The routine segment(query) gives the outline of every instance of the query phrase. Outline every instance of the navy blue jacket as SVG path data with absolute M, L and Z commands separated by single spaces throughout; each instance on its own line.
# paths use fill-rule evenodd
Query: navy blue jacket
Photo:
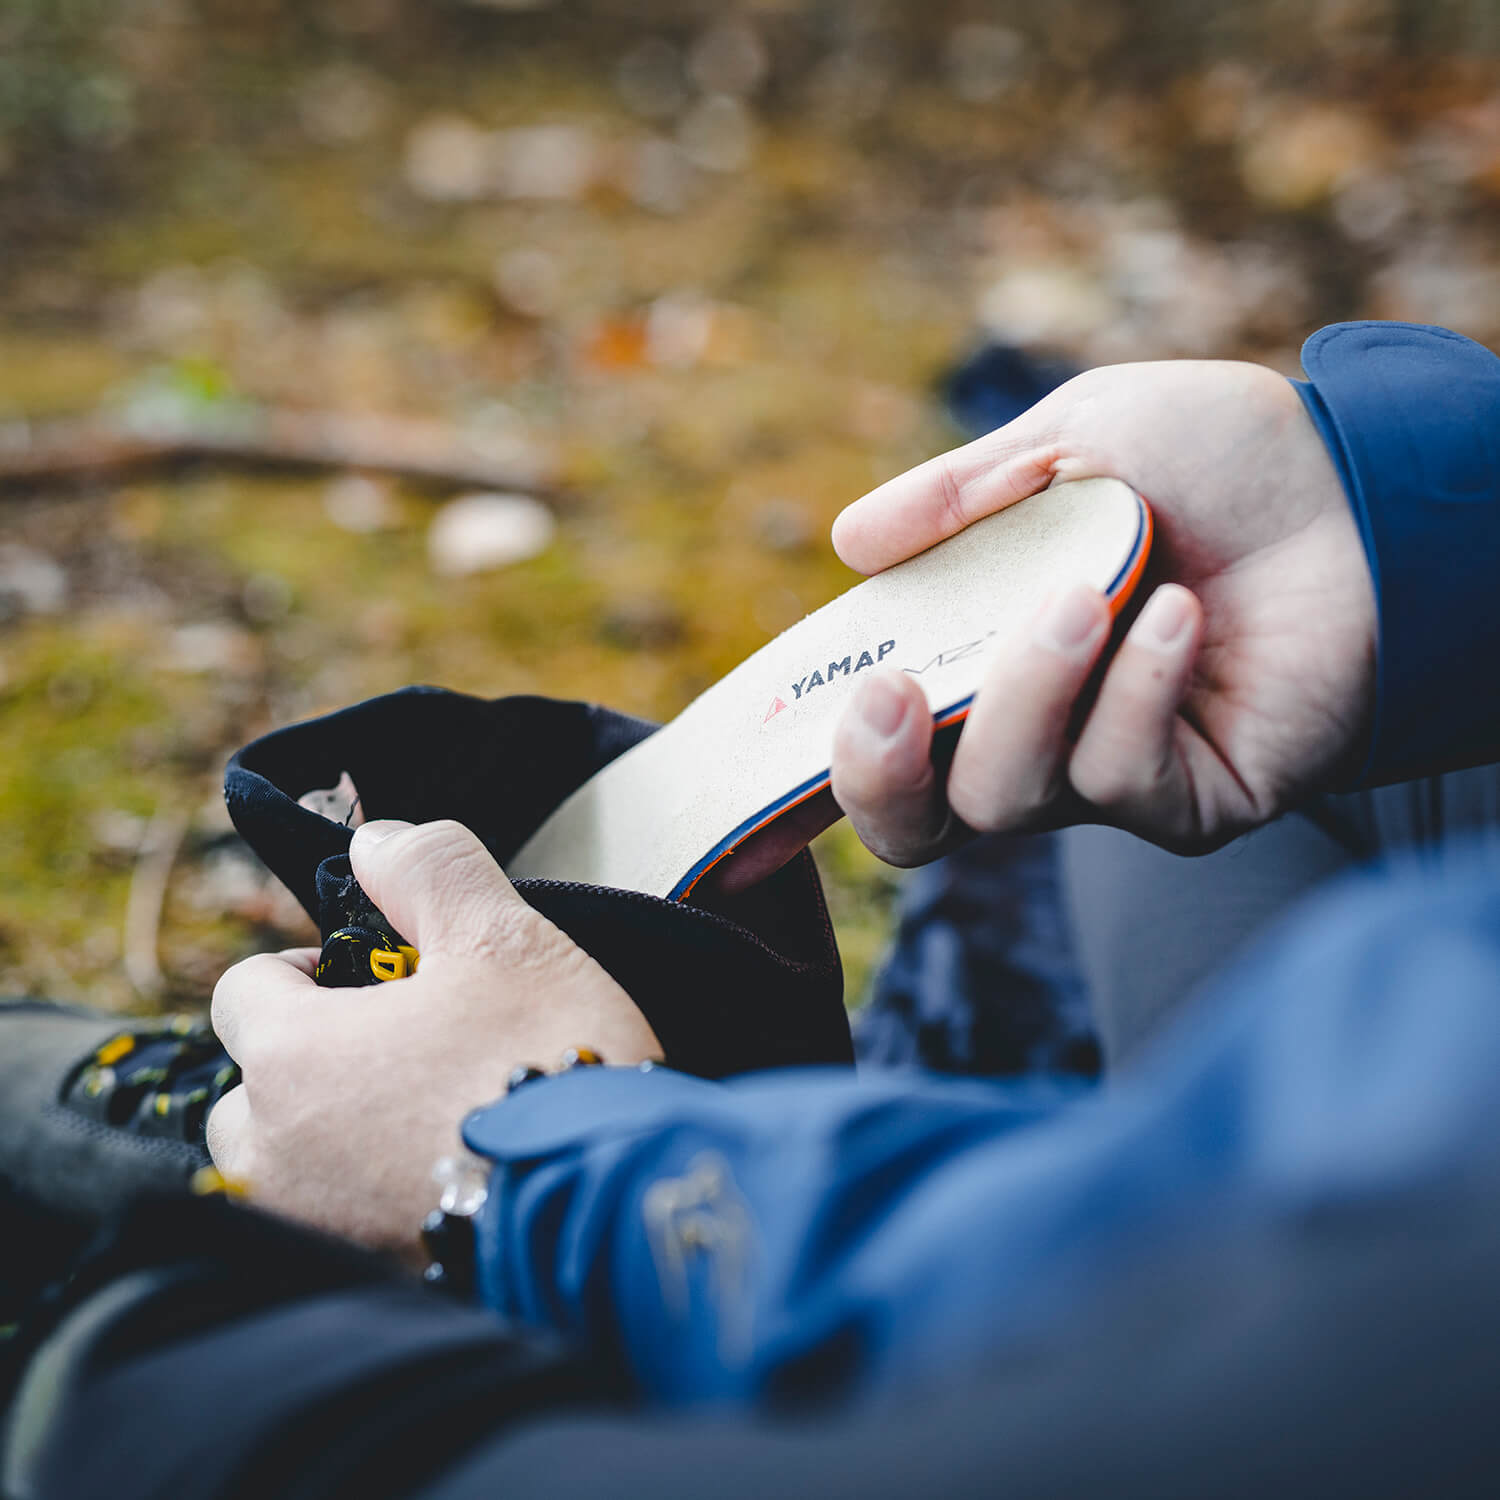
M 477 1235 L 482 1296 L 499 1313 L 579 1337 L 659 1401 L 740 1404 L 807 1392 L 900 1392 L 1015 1350 L 1142 1259 L 1212 1228 L 1255 1225 L 1457 1171 L 1478 1152 L 1500 1156 L 1500 1124 L 1492 1107 L 1500 1050 L 1500 857 L 1482 849 L 1443 873 L 1371 873 L 1320 897 L 1220 984 L 1152 1058 L 1121 1084 L 1091 1095 L 1041 1081 L 1020 1086 L 828 1071 L 758 1074 L 720 1085 L 659 1069 L 585 1071 L 536 1082 L 467 1118 L 467 1145 L 496 1164 Z M 1371 783 L 1496 759 L 1500 746 L 1500 604 L 1500 359 L 1444 329 L 1368 323 L 1325 328 L 1305 346 L 1302 396 L 1337 463 L 1368 552 L 1380 610 L 1378 706 L 1364 779 Z

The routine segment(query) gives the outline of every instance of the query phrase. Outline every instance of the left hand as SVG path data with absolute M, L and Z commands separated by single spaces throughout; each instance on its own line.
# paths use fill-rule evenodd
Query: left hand
M 225 972 L 213 995 L 212 1024 L 245 1080 L 220 1101 L 208 1121 L 208 1148 L 222 1173 L 246 1183 L 254 1203 L 364 1244 L 417 1258 L 419 1222 L 437 1199 L 430 1172 L 437 1159 L 460 1150 L 459 1124 L 467 1112 L 498 1097 L 512 1068 L 523 1062 L 551 1068 L 569 1047 L 588 1046 L 616 1065 L 662 1057 L 661 1047 L 639 1009 L 599 965 L 520 898 L 478 839 L 456 822 L 413 825 L 386 820 L 359 827 L 350 846 L 354 873 L 371 900 L 421 953 L 419 971 L 408 978 L 357 989 L 320 989 L 313 980 L 316 949 L 253 956 Z
M 812 799 L 745 842 L 716 873 L 724 890 L 760 879 L 843 811 L 872 852 L 899 867 L 926 863 L 977 832 L 1029 832 L 1083 822 L 1114 825 L 1179 854 L 1206 853 L 1354 773 L 1362 760 L 1375 702 L 1377 613 L 1369 564 L 1338 471 L 1292 384 L 1268 368 L 1226 361 L 1171 361 L 1098 368 L 1070 380 L 1007 426 L 890 481 L 845 510 L 833 525 L 834 545 L 843 559 L 863 572 L 878 572 L 1057 482 L 1101 476 L 1123 478 L 1149 501 L 1156 521 L 1151 570 L 1161 583 L 1116 648 L 1110 646 L 1110 610 L 1103 594 L 1081 583 L 1062 589 L 1031 626 L 996 648 L 944 775 L 932 765 L 932 713 L 914 677 L 891 670 L 868 674 L 843 713 L 832 749 L 832 795 Z

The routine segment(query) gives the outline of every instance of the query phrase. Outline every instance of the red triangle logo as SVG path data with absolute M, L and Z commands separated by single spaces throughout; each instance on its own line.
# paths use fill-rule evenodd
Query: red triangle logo
M 772 718 L 787 708 L 786 702 L 779 696 L 777 696 L 764 718 L 763 723 L 767 722 Z

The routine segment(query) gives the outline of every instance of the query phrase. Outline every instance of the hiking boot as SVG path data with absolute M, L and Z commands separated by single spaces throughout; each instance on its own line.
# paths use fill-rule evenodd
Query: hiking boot
M 135 1020 L 24 998 L 0 1002 L 0 1176 L 16 1194 L 81 1225 L 94 1225 L 141 1191 L 186 1190 L 194 1173 L 211 1164 L 204 1143 L 205 1120 L 215 1101 L 239 1081 L 239 1073 L 204 1019 L 184 1016 Z

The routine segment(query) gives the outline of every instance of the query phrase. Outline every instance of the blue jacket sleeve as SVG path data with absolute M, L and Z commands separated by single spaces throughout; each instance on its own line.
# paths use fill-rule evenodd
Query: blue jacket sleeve
M 1338 468 L 1360 527 L 1376 589 L 1379 618 L 1377 706 L 1370 749 L 1361 780 L 1369 785 L 1500 759 L 1500 693 L 1495 686 L 1500 655 L 1500 359 L 1480 345 L 1439 327 L 1365 321 L 1327 327 L 1308 340 L 1301 355 L 1308 380 L 1297 387 Z
M 1500 1049 L 1500 851 L 1392 880 L 1370 873 L 1317 899 L 1201 1006 L 1128 1080 L 1081 1097 L 897 1075 L 870 1080 L 825 1071 L 752 1075 L 724 1086 L 660 1070 L 589 1070 L 533 1082 L 467 1120 L 467 1144 L 496 1164 L 477 1234 L 483 1298 L 505 1316 L 581 1339 L 657 1401 L 729 1403 L 909 1391 L 1017 1353 L 1154 1254 L 1224 1232 L 1245 1244 L 1316 1214 L 1500 1162 L 1500 1127 L 1493 1104 Z

